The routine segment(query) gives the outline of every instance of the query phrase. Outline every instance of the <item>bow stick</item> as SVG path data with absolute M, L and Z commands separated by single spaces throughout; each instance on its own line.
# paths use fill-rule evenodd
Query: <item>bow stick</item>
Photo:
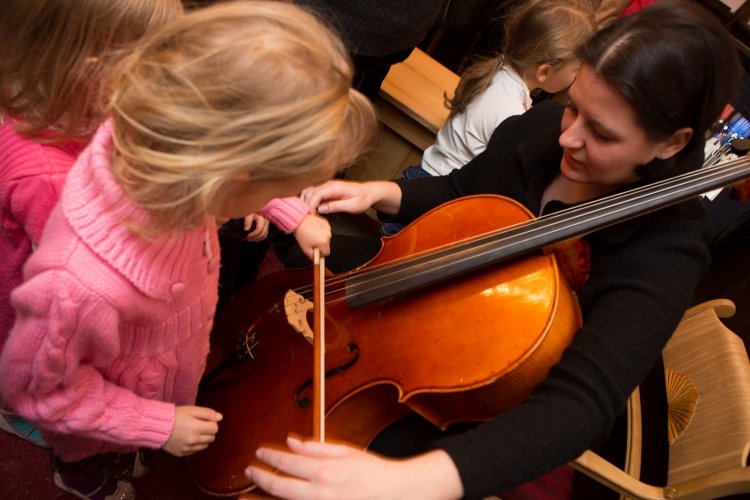
M 325 272 L 324 257 L 320 255 L 319 249 L 315 248 L 313 257 L 314 281 L 314 334 L 313 338 L 314 358 L 313 389 L 314 398 L 313 407 L 313 439 L 323 443 L 325 439 L 325 335 L 324 329 L 325 321 L 325 293 L 324 289 L 325 279 Z

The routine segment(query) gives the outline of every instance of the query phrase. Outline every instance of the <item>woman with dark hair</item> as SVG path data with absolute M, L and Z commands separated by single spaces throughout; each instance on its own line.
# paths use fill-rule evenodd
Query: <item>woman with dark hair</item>
M 607 439 L 631 392 L 645 379 L 692 299 L 696 285 L 709 266 L 708 225 L 699 201 L 691 200 L 588 234 L 581 240 L 588 248 L 588 279 L 577 295 L 584 322 L 558 362 L 525 402 L 465 432 L 440 436 L 428 451 L 398 461 L 345 446 L 288 439 L 289 452 L 260 448 L 257 458 L 285 474 L 280 476 L 252 465 L 246 473 L 260 487 L 281 498 L 477 498 L 506 491 L 543 475 Z M 507 119 L 497 128 L 485 152 L 446 177 L 360 183 L 332 181 L 307 191 L 303 196 L 322 213 L 360 212 L 370 207 L 405 224 L 444 202 L 472 194 L 493 193 L 513 198 L 538 215 L 700 168 L 706 131 L 732 97 L 740 71 L 737 56 L 722 27 L 692 2 L 662 0 L 598 33 L 581 51 L 582 64 L 566 105 L 553 101 L 541 102 L 524 114 Z

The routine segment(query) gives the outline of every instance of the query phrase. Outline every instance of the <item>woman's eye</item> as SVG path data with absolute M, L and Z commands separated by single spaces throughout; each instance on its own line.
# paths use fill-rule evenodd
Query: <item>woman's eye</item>
M 578 114 L 576 107 L 570 103 L 567 103 L 564 108 L 563 113 L 564 119 L 568 120 L 572 120 L 577 118 Z
M 594 136 L 598 141 L 603 142 L 607 142 L 611 140 L 609 136 L 602 133 L 594 129 L 593 132 Z

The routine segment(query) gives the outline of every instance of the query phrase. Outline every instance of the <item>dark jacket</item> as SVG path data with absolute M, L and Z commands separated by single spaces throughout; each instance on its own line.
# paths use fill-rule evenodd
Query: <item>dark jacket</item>
M 685 311 L 691 304 L 695 287 L 710 263 L 708 248 L 709 227 L 699 201 L 693 200 L 590 234 L 585 239 L 590 247 L 590 279 L 578 295 L 584 322 L 560 361 L 527 401 L 466 433 L 441 439 L 436 445 L 448 452 L 459 469 L 467 497 L 473 498 L 498 493 L 520 485 L 578 457 L 581 453 L 607 437 L 631 392 L 647 374 Z M 398 182 L 402 190 L 401 210 L 393 220 L 406 223 L 445 201 L 469 194 L 494 193 L 514 198 L 538 214 L 543 189 L 558 172 L 562 153 L 558 143 L 563 106 L 554 100 L 538 104 L 523 115 L 509 118 L 496 129 L 485 152 L 449 176 Z M 693 170 L 702 164 L 702 150 L 688 155 Z
M 441 12 L 445 0 L 294 0 L 296 4 L 306 6 L 321 14 L 334 28 L 338 30 L 351 53 L 364 56 L 379 57 L 413 48 L 422 40 Z

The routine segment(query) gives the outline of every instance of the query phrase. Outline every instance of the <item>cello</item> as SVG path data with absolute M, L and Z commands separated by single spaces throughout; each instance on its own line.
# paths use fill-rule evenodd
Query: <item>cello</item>
M 560 273 L 555 258 L 538 252 L 542 248 L 663 207 L 750 176 L 750 161 L 741 159 L 599 199 L 536 219 L 517 203 L 497 196 L 476 196 L 456 200 L 427 213 L 384 244 L 379 255 L 359 269 L 326 279 L 326 382 L 325 415 L 328 437 L 365 447 L 383 428 L 414 411 L 443 428 L 457 421 L 484 421 L 525 399 L 563 353 L 581 322 L 574 294 Z M 216 442 L 188 459 L 191 473 L 200 489 L 216 495 L 234 495 L 254 488 L 243 472 L 261 444 L 282 442 L 289 431 L 308 436 L 311 418 L 311 347 L 305 336 L 306 313 L 311 307 L 305 271 L 282 271 L 252 285 L 238 295 L 215 325 L 214 352 L 221 362 L 212 362 L 198 401 L 225 414 Z M 464 220 L 479 210 L 489 215 L 472 233 L 455 219 Z

